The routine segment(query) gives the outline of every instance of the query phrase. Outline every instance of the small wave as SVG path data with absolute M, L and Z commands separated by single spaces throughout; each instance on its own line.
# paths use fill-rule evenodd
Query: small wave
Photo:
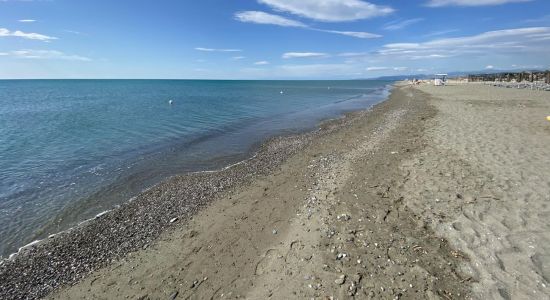
M 86 172 L 91 173 L 98 176 L 101 175 L 101 171 L 103 171 L 105 166 L 104 164 L 99 164 L 99 165 L 92 167 Z

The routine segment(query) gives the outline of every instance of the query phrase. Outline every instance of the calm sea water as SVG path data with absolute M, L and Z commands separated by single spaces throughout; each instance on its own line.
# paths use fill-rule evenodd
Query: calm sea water
M 0 80 L 0 254 L 6 255 L 32 240 L 60 231 L 128 199 L 148 187 L 170 176 L 191 171 L 214 169 L 246 158 L 255 145 L 273 135 L 294 133 L 313 128 L 323 119 L 335 117 L 347 111 L 366 108 L 387 97 L 387 81 L 221 81 L 196 80 Z

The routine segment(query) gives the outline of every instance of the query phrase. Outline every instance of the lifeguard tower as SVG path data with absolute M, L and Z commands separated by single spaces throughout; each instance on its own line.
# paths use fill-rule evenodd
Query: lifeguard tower
M 448 74 L 435 74 L 434 81 L 434 85 L 437 86 L 442 86 L 446 85 L 447 81 L 447 78 Z

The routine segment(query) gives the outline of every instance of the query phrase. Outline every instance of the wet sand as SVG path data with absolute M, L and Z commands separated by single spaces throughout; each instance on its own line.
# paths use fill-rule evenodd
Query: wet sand
M 548 298 L 550 244 L 548 222 L 550 122 L 544 119 L 550 112 L 549 94 L 545 92 L 503 89 L 480 85 L 402 87 L 395 88 L 390 99 L 374 107 L 325 124 L 321 130 L 303 135 L 276 139 L 266 144 L 254 159 L 221 172 L 192 177 L 180 176 L 154 188 L 125 206 L 80 229 L 31 248 L 13 261 L 0 266 L 1 294 L 5 299 L 42 296 L 54 299 L 300 299 L 306 298 L 361 299 L 499 299 Z
M 411 159 L 425 147 L 428 141 L 423 138 L 424 124 L 437 113 L 428 103 L 428 95 L 413 89 L 400 88 L 393 91 L 391 98 L 368 111 L 351 114 L 329 134 L 318 135 L 305 147 L 291 156 L 270 174 L 259 176 L 249 183 L 229 190 L 186 223 L 163 235 L 157 243 L 145 250 L 133 253 L 122 260 L 92 274 L 75 286 L 67 287 L 49 296 L 53 299 L 120 299 L 233 299 L 237 298 L 258 299 L 300 299 L 308 297 L 361 298 L 468 298 L 470 282 L 455 270 L 465 258 L 454 250 L 405 205 L 403 189 L 407 179 L 400 167 L 403 161 Z
M 125 257 L 130 253 L 146 249 L 157 241 L 161 234 L 166 234 L 185 223 L 200 210 L 236 187 L 247 186 L 255 180 L 271 173 L 278 168 L 290 157 L 310 144 L 312 140 L 329 135 L 353 122 L 355 118 L 349 117 L 324 122 L 318 130 L 298 135 L 278 137 L 266 141 L 252 158 L 217 172 L 206 172 L 177 176 L 149 189 L 130 201 L 111 211 L 74 228 L 27 247 L 11 259 L 0 261 L 0 298 L 14 299 L 27 298 L 40 298 L 63 286 L 74 285 L 94 271 L 110 265 Z

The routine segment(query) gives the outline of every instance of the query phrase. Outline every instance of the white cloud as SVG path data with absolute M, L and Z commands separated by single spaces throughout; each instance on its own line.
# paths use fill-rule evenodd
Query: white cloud
M 235 14 L 235 19 L 239 21 L 247 23 L 266 24 L 276 25 L 280 26 L 289 27 L 307 27 L 306 25 L 298 21 L 293 20 L 280 16 L 259 11 L 242 11 L 244 12 L 239 12 Z
M 11 31 L 5 28 L 0 28 L 0 37 L 18 37 L 26 39 L 45 41 L 48 41 L 58 39 L 55 37 L 53 37 L 41 34 L 35 33 L 26 33 L 18 30 L 14 31 Z
M 65 32 L 74 34 L 79 35 L 83 34 L 83 33 L 78 31 L 72 30 L 62 30 Z
M 396 71 L 404 71 L 408 70 L 408 67 L 393 67 L 393 70 Z
M 306 64 L 304 65 L 283 65 L 277 68 L 275 71 L 285 77 L 300 78 L 314 78 L 318 77 L 322 78 L 331 77 L 333 78 L 338 77 L 349 77 L 350 75 L 354 75 L 358 73 L 358 69 L 354 65 L 340 64 Z M 327 74 L 331 74 L 328 77 Z
M 366 52 L 343 52 L 345 53 L 340 53 L 336 56 L 345 57 L 362 57 L 368 55 L 368 53 Z
M 77 55 L 67 54 L 60 51 L 52 50 L 34 50 L 27 49 L 23 50 L 18 50 L 9 52 L 8 55 L 18 58 L 33 59 L 52 59 L 61 60 L 82 61 L 91 61 L 90 58 Z
M 235 71 L 243 78 L 256 79 L 311 79 L 316 78 L 323 79 L 328 77 L 333 78 L 347 78 L 354 73 L 358 71 L 351 66 L 342 64 L 285 64 L 270 67 L 266 66 L 260 66 L 246 67 Z M 236 74 L 233 71 L 233 76 Z
M 271 14 L 259 11 L 243 11 L 235 14 L 235 20 L 247 23 L 264 24 L 281 26 L 286 27 L 295 27 L 307 29 L 322 32 L 337 34 L 359 38 L 367 39 L 368 38 L 378 38 L 382 36 L 380 35 L 367 32 L 347 31 L 343 31 L 333 30 L 314 28 L 307 25 L 301 22 L 283 17 L 278 15 Z
M 20 19 L 22 20 L 18 20 L 18 22 L 27 23 L 31 23 L 37 21 L 33 19 Z
M 498 5 L 510 3 L 527 2 L 533 0 L 431 0 L 425 5 L 432 7 L 455 6 L 477 6 Z
M 487 69 L 494 69 L 494 66 L 492 65 L 488 65 L 484 68 Z
M 390 68 L 388 67 L 367 67 L 366 70 L 370 72 L 375 71 L 383 71 L 390 70 Z
M 544 38 L 550 35 L 550 27 L 532 27 L 528 28 L 519 28 L 485 32 L 477 35 L 451 38 L 436 39 L 431 41 L 420 43 L 400 43 L 386 44 L 376 53 L 383 56 L 391 56 L 406 59 L 419 59 L 444 58 L 463 55 L 478 56 L 493 54 L 493 55 L 507 53 L 530 52 L 543 52 L 550 46 L 550 42 Z
M 451 33 L 457 32 L 460 30 L 456 29 L 449 29 L 447 30 L 433 31 L 422 36 L 425 37 L 432 37 L 444 35 Z
M 409 57 L 409 58 L 414 60 L 425 59 L 438 59 L 451 57 L 451 55 L 435 54 L 431 54 L 427 55 L 414 55 Z
M 258 61 L 253 64 L 255 65 L 267 65 L 270 63 L 267 61 Z
M 234 60 L 241 60 L 245 58 L 245 56 L 235 56 L 230 59 Z
M 221 49 L 209 48 L 197 47 L 194 49 L 198 51 L 211 52 L 240 52 L 243 50 L 239 49 Z
M 286 59 L 297 58 L 321 58 L 329 56 L 325 53 L 313 52 L 287 52 L 282 55 L 282 58 Z
M 259 2 L 268 5 L 274 9 L 280 11 L 288 12 L 299 16 L 319 21 L 328 22 L 333 22 L 350 21 L 370 18 L 390 14 L 395 10 L 390 7 L 377 5 L 364 1 L 354 0 L 272 0 L 259 0 Z
M 314 30 L 324 32 L 337 34 L 360 38 L 366 39 L 379 38 L 383 36 L 381 35 L 365 32 L 345 31 L 328 30 L 318 29 L 317 29 L 312 29 Z
M 383 28 L 386 30 L 397 30 L 402 29 L 409 26 L 422 21 L 425 20 L 422 18 L 413 18 L 415 19 L 399 20 L 387 23 Z

